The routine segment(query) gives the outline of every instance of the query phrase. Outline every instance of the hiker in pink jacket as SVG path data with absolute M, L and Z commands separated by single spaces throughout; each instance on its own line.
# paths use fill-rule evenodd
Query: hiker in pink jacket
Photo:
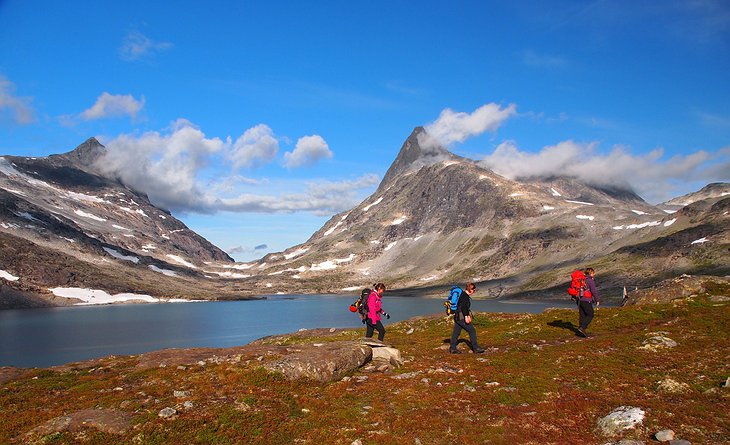
M 390 316 L 382 310 L 382 296 L 386 288 L 383 283 L 376 283 L 367 300 L 368 312 L 366 322 L 366 338 L 372 338 L 375 329 L 378 331 L 378 340 L 382 341 L 384 339 L 385 329 L 381 321 L 381 314 L 385 316 L 388 320 Z

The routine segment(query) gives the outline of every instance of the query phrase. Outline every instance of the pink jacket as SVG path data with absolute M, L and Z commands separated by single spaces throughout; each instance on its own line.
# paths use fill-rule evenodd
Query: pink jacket
M 368 298 L 368 317 L 374 325 L 381 319 L 380 314 L 382 307 L 382 296 L 378 294 L 375 290 L 372 290 Z

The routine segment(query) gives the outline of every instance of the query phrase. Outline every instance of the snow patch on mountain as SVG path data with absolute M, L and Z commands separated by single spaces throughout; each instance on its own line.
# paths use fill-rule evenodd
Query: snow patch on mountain
M 287 254 L 284 254 L 284 258 L 288 260 L 294 258 L 303 254 L 307 252 L 309 248 L 302 248 L 295 250 Z
M 174 261 L 185 266 L 193 269 L 197 269 L 197 267 L 191 263 L 187 261 L 181 257 L 180 256 L 171 254 L 167 254 L 166 256 L 170 258 Z
M 102 222 L 104 222 L 108 220 L 100 217 L 90 213 L 78 209 L 74 211 L 74 213 L 80 216 Z
M 2 278 L 8 281 L 15 281 L 19 280 L 19 277 L 15 276 L 4 270 L 0 270 L 0 278 Z
M 114 257 L 121 260 L 130 261 L 136 264 L 139 263 L 139 258 L 135 256 L 128 256 L 121 253 L 114 249 L 106 247 L 103 247 L 103 251 L 104 250 L 109 254 Z
M 592 203 L 580 201 L 570 200 L 564 200 L 567 202 L 576 204 L 593 206 L 594 204 Z
M 160 268 L 154 265 L 149 265 L 148 268 L 154 271 L 162 274 L 168 276 L 174 277 L 178 276 L 176 272 L 171 270 L 165 269 Z
M 383 197 L 381 197 L 369 205 L 363 208 L 363 212 L 367 212 L 369 209 L 383 201 Z

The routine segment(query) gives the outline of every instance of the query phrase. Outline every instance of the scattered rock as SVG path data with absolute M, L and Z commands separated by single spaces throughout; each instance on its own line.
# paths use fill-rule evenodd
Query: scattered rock
M 125 412 L 112 409 L 89 409 L 72 413 L 66 416 L 61 416 L 50 420 L 28 432 L 25 436 L 27 438 L 34 436 L 42 436 L 67 431 L 77 433 L 89 428 L 93 428 L 106 433 L 115 434 L 124 434 L 130 428 L 133 415 Z
M 673 430 L 667 429 L 668 430 L 663 430 L 656 433 L 655 434 L 655 439 L 661 442 L 665 442 L 673 440 L 675 438 L 675 434 Z
M 476 392 L 476 388 L 473 386 L 469 385 L 465 385 L 464 388 L 465 391 L 470 392 Z
M 416 329 L 412 328 L 406 331 L 406 335 L 411 335 L 416 331 L 414 330 Z
M 669 393 L 675 393 L 675 394 L 688 392 L 691 390 L 689 385 L 685 383 L 676 381 L 670 378 L 666 378 L 658 383 L 658 390 Z
M 176 415 L 178 410 L 174 410 L 176 409 L 170 407 L 166 407 L 159 411 L 158 416 L 161 418 L 170 418 Z
M 361 439 L 357 439 L 352 442 L 351 441 L 351 445 L 362 445 L 362 443 Z
M 372 348 L 356 342 L 341 342 L 332 342 L 325 344 L 321 347 L 304 347 L 299 351 L 263 365 L 266 369 L 284 374 L 290 380 L 306 378 L 322 382 L 329 382 L 338 380 L 365 364 L 372 356 Z
M 614 436 L 628 429 L 633 429 L 642 424 L 645 415 L 644 411 L 637 407 L 622 406 L 614 410 L 604 418 L 599 419 L 598 426 L 601 432 L 606 436 Z
M 728 377 L 725 382 L 723 386 L 727 388 L 730 387 L 730 377 Z
M 712 295 L 714 296 L 710 296 L 709 299 L 712 302 L 726 302 L 730 301 L 730 297 L 717 295 Z
M 666 349 L 675 347 L 679 344 L 677 342 L 659 333 L 653 333 L 651 337 L 642 342 L 642 346 L 638 349 L 642 349 L 655 352 L 661 349 Z
M 174 397 L 179 398 L 185 398 L 190 397 L 191 393 L 190 391 L 179 391 L 177 390 L 173 392 Z
M 678 440 L 673 440 L 669 441 L 669 445 L 691 445 L 691 442 L 687 441 L 689 440 L 680 439 Z
M 398 367 L 402 366 L 404 362 L 398 349 L 391 347 L 372 347 L 372 360 L 376 360 L 380 359 L 391 363 L 393 366 Z
M 420 372 L 422 371 L 412 371 L 414 372 L 405 373 L 396 375 L 392 377 L 391 378 L 399 380 L 404 379 L 410 379 L 415 377 L 422 373 Z
M 194 406 L 193 402 L 191 401 L 186 401 L 183 403 L 183 407 L 188 410 L 193 408 Z

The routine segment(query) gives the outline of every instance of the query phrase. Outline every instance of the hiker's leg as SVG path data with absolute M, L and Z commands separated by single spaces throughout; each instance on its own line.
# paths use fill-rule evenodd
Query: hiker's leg
M 585 325 L 584 329 L 587 329 L 588 326 L 591 322 L 594 317 L 594 310 L 593 306 L 591 302 L 585 302 L 586 307 L 585 311 L 586 313 L 584 323 L 585 321 Z
M 465 324 L 465 325 L 464 329 L 468 332 L 470 339 L 471 344 L 472 346 L 472 350 L 476 350 L 481 348 L 478 344 L 476 330 L 471 322 L 470 324 Z
M 374 327 L 371 323 L 369 319 L 366 319 L 366 337 L 368 338 L 372 338 L 374 331 Z
M 378 340 L 383 341 L 385 333 L 385 329 L 384 326 L 380 320 L 379 319 L 376 325 L 375 324 L 375 329 L 377 329 L 378 333 Z
M 579 327 L 584 330 L 588 327 L 593 317 L 593 308 L 591 303 L 587 301 L 580 301 L 579 310 L 580 315 L 579 320 Z
M 457 320 L 455 318 L 450 341 L 450 349 L 452 350 L 456 350 L 457 348 L 457 344 L 458 338 L 461 332 L 462 328 L 459 324 Z

